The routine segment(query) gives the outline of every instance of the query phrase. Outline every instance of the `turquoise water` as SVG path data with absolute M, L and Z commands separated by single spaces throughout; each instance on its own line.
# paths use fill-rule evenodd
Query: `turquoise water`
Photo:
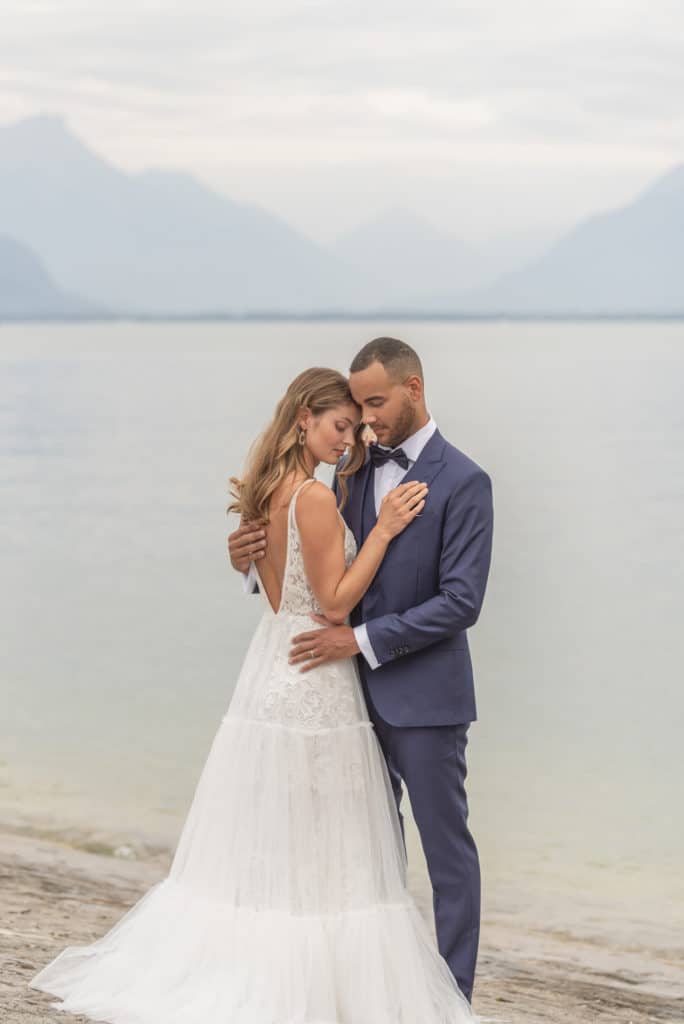
M 1 634 L 0 821 L 92 842 L 173 846 L 261 606 L 245 595 L 227 560 L 227 483 L 288 380 L 308 364 L 345 368 L 361 344 L 382 330 L 412 341 L 425 359 L 428 404 L 443 433 L 492 474 L 495 499 L 495 550 L 485 609 L 471 636 L 480 720 L 471 728 L 469 800 L 489 886 L 501 892 L 533 894 L 539 906 L 611 906 L 615 915 L 653 929 L 673 926 L 683 848 L 682 787 L 684 551 L 684 324 L 680 323 L 147 324 L 7 325 L 0 329 Z

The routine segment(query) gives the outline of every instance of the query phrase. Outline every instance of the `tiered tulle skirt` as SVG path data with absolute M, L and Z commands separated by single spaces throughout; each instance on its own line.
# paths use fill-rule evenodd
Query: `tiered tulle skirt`
M 406 866 L 398 819 L 384 760 L 365 709 L 355 668 L 348 660 L 303 674 L 287 665 L 289 637 L 309 624 L 266 613 L 254 635 L 230 707 L 215 736 L 184 825 L 168 876 L 150 889 L 103 937 L 87 946 L 68 947 L 28 983 L 61 998 L 54 1008 L 117 1024 L 460 1024 L 474 1018 L 406 889 Z

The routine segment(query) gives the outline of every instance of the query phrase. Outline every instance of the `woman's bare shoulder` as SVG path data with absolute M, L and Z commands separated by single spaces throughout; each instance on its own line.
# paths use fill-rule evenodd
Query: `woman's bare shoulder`
M 318 480 L 302 489 L 297 498 L 296 514 L 300 526 L 322 525 L 334 520 L 337 514 L 337 501 L 334 493 L 330 487 Z

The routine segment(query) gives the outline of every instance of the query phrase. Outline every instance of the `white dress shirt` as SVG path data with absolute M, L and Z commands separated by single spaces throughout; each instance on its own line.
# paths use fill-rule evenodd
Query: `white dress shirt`
M 393 460 L 389 460 L 382 465 L 375 468 L 374 475 L 374 502 L 377 516 L 383 499 L 388 492 L 400 484 L 402 479 L 412 468 L 430 438 L 438 427 L 430 415 L 428 422 L 397 447 L 401 447 L 409 460 L 409 467 L 405 469 Z M 371 669 L 378 668 L 379 663 L 368 637 L 366 625 L 362 624 L 354 628 L 354 635 L 360 650 Z M 244 590 L 249 593 L 253 592 L 257 584 L 254 564 L 252 561 L 248 573 L 243 574 Z

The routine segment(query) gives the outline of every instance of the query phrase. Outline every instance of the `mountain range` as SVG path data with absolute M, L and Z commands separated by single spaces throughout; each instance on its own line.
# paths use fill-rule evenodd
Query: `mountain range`
M 153 170 L 131 175 L 103 160 L 71 134 L 61 118 L 41 116 L 0 128 L 0 231 L 32 249 L 63 288 L 117 312 L 177 314 L 274 308 L 305 310 L 314 307 L 344 307 L 357 299 L 368 301 L 373 297 L 363 275 L 271 214 L 255 206 L 232 202 L 185 174 Z
M 400 209 L 387 210 L 328 246 L 317 244 L 276 216 L 255 205 L 233 202 L 186 173 L 152 170 L 131 175 L 108 162 L 77 138 L 60 117 L 42 115 L 0 127 L 0 310 L 1 316 L 138 315 L 213 315 L 396 312 L 418 313 L 583 315 L 621 313 L 674 314 L 684 310 L 684 165 L 675 167 L 625 207 L 593 216 L 552 242 L 530 238 L 474 246 Z

